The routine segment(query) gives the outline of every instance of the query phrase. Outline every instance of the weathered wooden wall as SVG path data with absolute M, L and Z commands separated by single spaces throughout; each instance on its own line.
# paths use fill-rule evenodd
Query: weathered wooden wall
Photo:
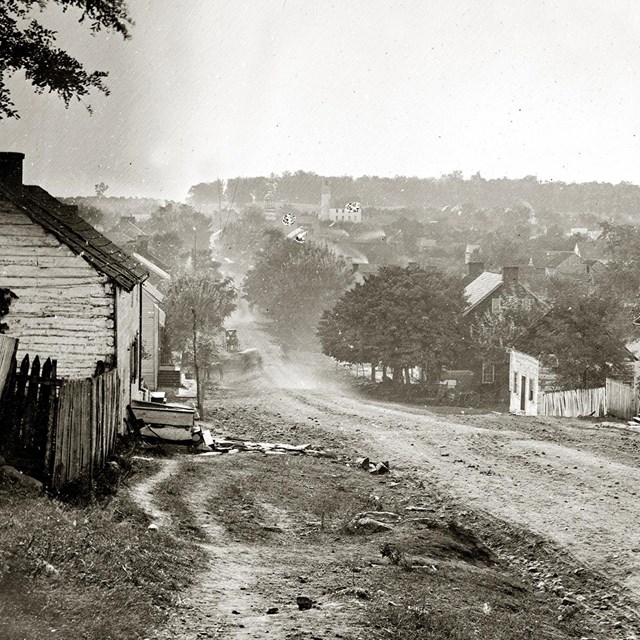
M 20 338 L 18 355 L 19 359 L 29 352 L 55 356 L 65 353 L 59 364 L 58 375 L 70 378 L 81 378 L 93 375 L 97 361 L 112 359 L 115 349 L 115 316 L 114 289 L 106 277 L 96 272 L 91 265 L 8 203 L 0 201 L 0 287 L 7 287 L 19 297 L 13 301 L 5 321 L 9 326 L 7 335 Z
M 142 363 L 142 377 L 150 390 L 156 390 L 160 356 L 160 342 L 159 338 L 160 316 L 160 311 L 158 307 L 159 300 L 154 297 L 154 290 L 145 282 L 142 291 L 142 344 L 143 348 Z
M 116 348 L 117 368 L 120 380 L 121 398 L 121 425 L 124 425 L 124 415 L 125 409 L 132 399 L 140 399 L 140 361 L 141 285 L 136 285 L 130 293 L 118 288 L 116 294 Z

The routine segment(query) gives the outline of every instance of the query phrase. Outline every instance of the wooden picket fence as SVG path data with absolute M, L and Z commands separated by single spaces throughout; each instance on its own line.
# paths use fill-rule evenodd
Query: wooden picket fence
M 94 475 L 95 471 L 103 467 L 115 444 L 120 422 L 120 386 L 117 371 L 113 370 L 90 379 L 65 381 L 60 389 L 55 432 L 50 450 L 51 488 L 56 492 L 67 483 L 77 479 L 84 474 Z
M 540 414 L 549 416 L 572 417 L 587 416 L 602 417 L 606 415 L 605 392 L 605 387 L 589 389 L 582 389 L 543 393 L 543 401 L 540 406 Z
M 66 484 L 87 474 L 91 476 L 105 464 L 114 447 L 121 420 L 120 381 L 116 370 L 101 372 L 92 378 L 83 380 L 59 380 L 56 375 L 56 360 L 48 359 L 42 367 L 37 355 L 31 364 L 29 355 L 25 355 L 19 366 L 13 354 L 0 400 L 0 453 L 26 472 L 44 482 L 47 487 L 57 492 Z
M 19 368 L 14 355 L 7 375 L 0 406 L 0 453 L 14 461 L 31 475 L 45 481 L 48 475 L 45 460 L 49 445 L 50 434 L 55 427 L 57 403 L 57 390 L 61 382 L 56 375 L 56 361 L 48 358 L 42 367 L 38 355 L 32 362 L 27 354 L 22 360 Z
M 630 420 L 637 412 L 637 400 L 635 391 L 633 386 L 613 379 L 607 378 L 605 387 L 606 403 L 606 410 L 607 414 L 627 420 Z
M 586 416 L 601 417 L 609 415 L 628 420 L 636 414 L 636 397 L 633 386 L 625 383 L 608 378 L 604 387 L 544 393 L 540 405 L 540 414 L 549 416 L 570 417 L 582 417 Z

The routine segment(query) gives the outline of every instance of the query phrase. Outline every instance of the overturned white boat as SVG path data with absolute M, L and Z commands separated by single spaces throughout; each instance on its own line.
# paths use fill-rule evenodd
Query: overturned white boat
M 146 439 L 176 444 L 191 444 L 193 440 L 193 435 L 196 429 L 195 424 L 196 410 L 188 405 L 174 404 L 164 404 L 133 400 L 130 405 L 132 413 L 136 421 L 140 435 Z

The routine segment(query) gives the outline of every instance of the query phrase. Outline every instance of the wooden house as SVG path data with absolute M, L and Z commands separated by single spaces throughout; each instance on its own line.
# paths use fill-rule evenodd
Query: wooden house
M 38 186 L 24 186 L 22 179 L 23 153 L 0 153 L 0 287 L 6 287 L 17 295 L 4 321 L 8 324 L 7 335 L 19 338 L 19 358 L 25 353 L 56 357 L 58 364 L 58 375 L 65 378 L 85 378 L 93 375 L 99 362 L 118 369 L 122 389 L 122 407 L 139 394 L 142 284 L 148 275 L 140 265 L 79 216 L 76 207 L 63 204 Z
M 526 311 L 530 311 L 532 320 L 546 308 L 546 304 L 528 288 L 519 281 L 519 267 L 503 267 L 501 274 L 484 271 L 482 261 L 468 262 L 469 276 L 462 282 L 466 284 L 464 291 L 467 304 L 462 316 L 470 335 L 473 330 L 474 325 L 480 322 L 485 314 L 497 314 L 509 304 L 515 301 Z M 456 369 L 472 371 L 476 391 L 486 395 L 493 395 L 497 401 L 507 402 L 509 395 L 509 356 L 506 350 L 501 350 L 495 358 L 478 358 L 472 346 L 461 356 Z

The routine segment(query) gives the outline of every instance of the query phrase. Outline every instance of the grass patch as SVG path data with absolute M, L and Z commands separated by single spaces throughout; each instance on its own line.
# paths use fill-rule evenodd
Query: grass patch
M 162 620 L 174 601 L 175 593 L 186 586 L 191 578 L 197 555 L 194 548 L 188 544 L 176 545 L 174 539 L 161 532 L 149 533 L 147 516 L 135 506 L 125 492 L 120 492 L 105 505 L 93 504 L 81 507 L 19 492 L 12 483 L 0 484 L 0 637 L 6 640 L 37 640 L 45 638 L 122 640 L 142 637 L 147 630 Z
M 210 464 L 196 461 L 189 470 L 209 491 L 204 508 L 211 512 L 234 538 L 246 541 L 260 541 L 279 540 L 281 533 L 315 535 L 341 534 L 347 523 L 355 513 L 369 508 L 369 497 L 358 484 L 352 472 L 341 466 L 329 465 L 334 473 L 328 474 L 329 463 L 323 460 L 304 456 L 263 456 L 252 454 L 217 457 Z
M 302 592 L 317 599 L 359 600 L 351 612 L 349 622 L 364 626 L 373 640 L 449 639 L 454 640 L 560 640 L 593 636 L 580 609 L 574 612 L 561 605 L 561 599 L 551 593 L 537 589 L 534 582 L 497 557 L 475 531 L 440 509 L 441 500 L 417 486 L 396 482 L 393 478 L 372 476 L 360 470 L 317 458 L 239 454 L 191 461 L 184 467 L 205 493 L 200 502 L 215 522 L 223 525 L 234 539 L 251 544 L 265 558 L 271 558 L 287 578 L 278 580 L 274 575 L 262 588 L 271 598 L 275 592 L 282 599 L 275 603 L 284 606 Z M 358 513 L 375 510 L 395 512 L 403 517 L 391 530 L 378 533 L 349 533 L 344 526 Z M 427 504 L 427 512 L 406 512 L 406 505 Z M 306 576 L 303 588 L 289 576 Z
M 197 517 L 190 502 L 189 492 L 194 490 L 200 481 L 198 465 L 191 459 L 184 457 L 180 461 L 180 470 L 178 474 L 169 476 L 154 489 L 155 501 L 163 511 L 171 513 L 172 521 L 178 535 L 190 540 L 203 541 L 207 536 L 199 525 Z

